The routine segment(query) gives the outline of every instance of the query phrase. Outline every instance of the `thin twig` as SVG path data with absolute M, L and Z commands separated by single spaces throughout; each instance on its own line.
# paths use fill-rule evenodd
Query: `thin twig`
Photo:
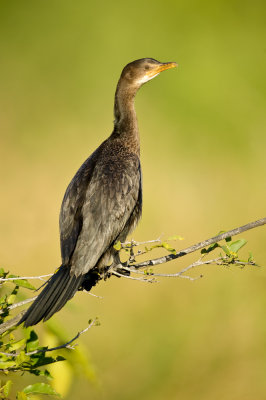
M 24 305 L 31 302 L 35 300 L 38 296 L 34 296 L 34 297 L 27 299 L 24 300 L 20 302 L 16 303 L 13 304 L 9 306 L 5 309 L 4 310 L 0 310 L 0 315 L 4 313 L 7 310 L 11 310 Z
M 44 280 L 43 278 L 49 277 L 53 275 L 54 274 L 47 274 L 45 275 L 38 276 L 26 277 L 20 277 L 4 278 L 0 278 L 0 282 L 10 281 L 19 280 L 26 280 L 33 279 L 38 280 L 36 279 L 40 280 Z
M 88 327 L 81 331 L 77 333 L 75 337 L 70 340 L 66 343 L 52 348 L 48 348 L 36 350 L 29 352 L 25 353 L 25 355 L 30 356 L 35 354 L 44 353 L 61 349 L 65 348 L 70 349 L 74 349 L 72 348 L 74 347 L 69 345 L 74 342 L 77 339 L 84 333 L 88 331 L 94 324 L 95 326 L 96 319 L 94 319 L 89 325 Z M 20 352 L 13 353 L 9 353 L 1 352 L 0 353 L 1 354 L 8 356 L 18 357 L 20 354 Z
M 179 272 L 171 274 L 162 273 L 146 272 L 138 270 L 135 270 L 129 269 L 129 271 L 136 274 L 140 274 L 145 276 L 160 277 L 177 277 L 187 279 L 193 281 L 203 277 L 203 275 L 201 275 L 197 277 L 192 277 L 185 275 L 182 274 L 184 273 Z M 141 279 L 135 278 L 134 279 L 140 280 Z M 133 279 L 133 277 L 131 278 Z M 191 267 L 192 269 L 192 266 Z
M 147 240 L 149 241 L 138 242 L 133 240 L 129 242 L 125 242 L 121 243 L 122 248 L 127 248 L 132 246 L 134 247 L 146 244 L 161 242 L 161 237 L 157 238 L 159 239 Z
M 202 259 L 200 259 L 196 261 L 188 266 L 184 268 L 180 271 L 177 273 L 172 275 L 177 276 L 182 275 L 189 270 L 199 266 L 201 265 L 205 265 L 218 264 L 222 258 L 223 257 L 220 257 L 215 259 L 202 261 Z
M 92 296 L 100 299 L 104 299 L 104 297 L 99 295 L 96 295 L 92 293 L 87 291 L 87 290 L 84 289 L 83 292 L 88 292 L 86 293 Z
M 178 277 L 188 279 L 193 281 L 203 277 L 201 274 L 200 276 L 193 278 L 188 276 L 182 275 L 189 270 L 198 266 L 210 264 L 218 264 L 219 262 L 222 258 L 220 257 L 215 259 L 203 261 L 200 259 L 196 261 L 180 271 L 176 273 L 172 273 L 168 274 L 164 273 L 157 273 L 141 271 L 137 269 L 124 267 L 125 270 L 133 273 L 151 276 L 168 277 Z
M 124 275 L 114 270 L 112 270 L 111 273 L 117 276 L 122 277 L 127 279 L 136 280 L 144 282 L 152 283 L 155 282 L 153 279 L 146 279 L 133 277 L 128 275 Z

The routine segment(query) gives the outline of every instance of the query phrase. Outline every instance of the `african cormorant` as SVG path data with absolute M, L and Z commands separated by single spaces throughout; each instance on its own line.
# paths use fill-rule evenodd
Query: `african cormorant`
M 176 63 L 162 63 L 150 58 L 144 58 L 132 62 L 125 66 L 120 77 L 115 94 L 114 113 L 115 118 L 113 131 L 109 138 L 103 142 L 83 164 L 77 172 L 68 187 L 64 196 L 60 213 L 60 233 L 62 265 L 50 279 L 43 290 L 24 315 L 20 322 L 24 322 L 26 327 L 36 324 L 43 319 L 47 320 L 56 312 L 60 310 L 79 288 L 89 290 L 99 279 L 99 274 L 112 262 L 119 262 L 118 254 L 113 246 L 116 241 L 124 242 L 127 236 L 136 226 L 141 216 L 142 198 L 139 133 L 136 114 L 134 106 L 134 98 L 139 88 L 145 83 L 167 69 L 176 67 Z

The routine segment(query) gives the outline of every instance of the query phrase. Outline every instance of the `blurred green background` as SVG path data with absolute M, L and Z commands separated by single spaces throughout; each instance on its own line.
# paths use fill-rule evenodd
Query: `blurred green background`
M 21 275 L 51 273 L 60 263 L 58 228 L 58 215 L 65 188 L 81 163 L 112 131 L 113 98 L 117 81 L 124 65 L 137 58 L 152 57 L 162 61 L 177 61 L 179 69 L 167 71 L 142 88 L 135 99 L 141 135 L 144 194 L 143 218 L 133 236 L 136 240 L 146 240 L 180 233 L 186 240 L 176 244 L 183 248 L 213 235 L 222 229 L 230 229 L 265 216 L 266 134 L 266 3 L 262 1 L 206 1 L 188 0 L 159 2 L 127 1 L 100 2 L 60 0 L 54 1 L 0 1 L 0 63 L 1 185 L 0 262 L 6 269 Z M 266 274 L 264 268 L 229 269 L 207 266 L 201 271 L 205 278 L 194 282 L 183 280 L 165 280 L 153 285 L 113 278 L 94 289 L 93 293 L 103 296 L 103 300 L 81 293 L 54 318 L 65 325 L 70 338 L 79 330 L 86 327 L 87 319 L 98 316 L 102 325 L 92 329 L 83 337 L 96 371 L 98 385 L 91 385 L 81 378 L 72 383 L 66 399 L 155 400 L 163 399 L 202 400 L 223 399 L 246 400 L 266 398 Z M 247 250 L 252 250 L 259 264 L 266 265 L 265 227 L 241 235 L 248 240 Z M 161 267 L 158 271 L 175 271 L 187 265 L 195 256 Z

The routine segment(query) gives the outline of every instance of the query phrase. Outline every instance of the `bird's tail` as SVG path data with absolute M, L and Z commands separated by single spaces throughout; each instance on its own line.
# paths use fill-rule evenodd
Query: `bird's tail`
M 69 300 L 73 297 L 75 293 L 79 288 L 84 278 L 84 274 L 77 277 L 73 274 L 74 275 L 70 274 L 70 268 L 62 265 L 54 275 L 50 279 L 43 290 L 27 311 L 19 322 L 20 324 L 24 322 L 24 326 L 26 327 L 34 325 L 41 321 L 42 319 L 47 320 L 56 312 L 60 310 L 66 303 Z

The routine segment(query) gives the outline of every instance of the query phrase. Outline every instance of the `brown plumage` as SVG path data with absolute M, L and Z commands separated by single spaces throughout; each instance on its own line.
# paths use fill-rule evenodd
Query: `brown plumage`
M 134 104 L 135 95 L 141 86 L 164 70 L 175 67 L 176 63 L 161 63 L 153 59 L 145 58 L 130 63 L 123 70 L 116 89 L 114 111 L 115 118 L 114 129 L 110 137 L 101 144 L 79 169 L 70 183 L 65 193 L 60 212 L 60 233 L 62 264 L 55 274 L 50 279 L 41 293 L 27 311 L 21 320 L 27 326 L 36 324 L 43 319 L 47 320 L 56 312 L 60 310 L 79 288 L 89 290 L 99 281 L 99 273 L 106 269 L 110 264 L 119 262 L 118 254 L 113 246 L 116 241 L 124 241 L 129 233 L 135 228 L 141 216 L 142 198 L 139 133 Z

